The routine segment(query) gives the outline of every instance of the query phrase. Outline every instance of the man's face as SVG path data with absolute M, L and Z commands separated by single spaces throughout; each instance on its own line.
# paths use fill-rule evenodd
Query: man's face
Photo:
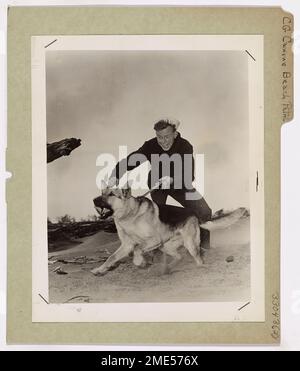
M 168 127 L 162 130 L 158 131 L 156 131 L 156 135 L 158 143 L 164 151 L 168 151 L 172 146 L 176 137 L 176 131 L 170 126 L 168 126 Z

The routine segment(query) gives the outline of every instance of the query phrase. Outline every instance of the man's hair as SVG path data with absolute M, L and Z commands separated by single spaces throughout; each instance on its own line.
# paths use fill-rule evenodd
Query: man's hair
M 165 129 L 170 126 L 172 127 L 174 131 L 176 131 L 176 127 L 174 123 L 172 123 L 172 121 L 164 119 L 162 119 L 155 123 L 154 128 L 155 131 L 160 131 Z

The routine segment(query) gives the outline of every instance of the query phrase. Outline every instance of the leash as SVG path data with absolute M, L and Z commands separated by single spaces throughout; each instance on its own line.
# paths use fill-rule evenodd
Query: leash
M 153 187 L 144 194 L 143 193 L 142 197 L 146 197 L 147 195 L 151 193 L 155 190 L 159 189 L 160 186 L 163 186 L 166 190 L 173 182 L 173 178 L 169 177 L 170 176 L 166 176 L 159 179 L 159 180 Z

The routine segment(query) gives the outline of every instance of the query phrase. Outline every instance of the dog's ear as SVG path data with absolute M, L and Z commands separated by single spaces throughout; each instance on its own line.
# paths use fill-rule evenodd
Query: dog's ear
M 131 197 L 131 189 L 128 183 L 127 183 L 123 189 L 122 187 L 122 195 L 124 198 L 128 198 Z
M 115 177 L 110 177 L 108 180 L 108 187 L 110 188 L 117 187 L 119 183 L 119 180 Z
M 129 189 L 131 190 L 133 182 L 134 181 L 127 181 L 124 187 L 124 188 Z
M 101 182 L 101 189 L 102 191 L 108 188 L 108 187 L 107 183 L 103 180 Z

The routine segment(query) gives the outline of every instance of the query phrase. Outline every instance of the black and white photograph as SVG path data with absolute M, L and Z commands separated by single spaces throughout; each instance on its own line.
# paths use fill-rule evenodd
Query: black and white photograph
M 173 364 L 200 365 L 198 354 L 204 346 L 216 351 L 222 344 L 231 349 L 266 346 L 270 349 L 292 349 L 299 343 L 296 331 L 300 305 L 295 254 L 297 247 L 297 176 L 297 106 L 295 102 L 298 42 L 295 20 L 299 12 L 296 5 L 276 3 L 244 5 L 237 1 L 229 6 L 223 1 L 208 6 L 200 2 L 122 2 L 114 4 L 98 1 L 88 5 L 78 1 L 65 5 L 56 1 L 36 1 L 34 6 L 16 1 L 0 9 L 3 26 L 1 62 L 3 73 L 1 139 L 3 178 L 1 211 L 0 294 L 0 348 L 94 350 L 106 353 L 95 361 L 102 366 L 167 365 Z M 140 356 L 127 356 L 132 351 L 141 350 Z M 168 355 L 175 345 L 178 356 Z M 165 355 L 155 353 L 167 345 Z M 112 353 L 123 349 L 125 355 Z
M 252 211 L 250 186 L 251 156 L 249 65 L 253 62 L 251 52 L 243 50 L 162 50 L 106 50 L 50 49 L 45 49 L 45 90 L 46 156 L 48 299 L 50 304 L 141 303 L 249 303 L 252 297 L 251 276 L 253 272 L 251 231 Z

